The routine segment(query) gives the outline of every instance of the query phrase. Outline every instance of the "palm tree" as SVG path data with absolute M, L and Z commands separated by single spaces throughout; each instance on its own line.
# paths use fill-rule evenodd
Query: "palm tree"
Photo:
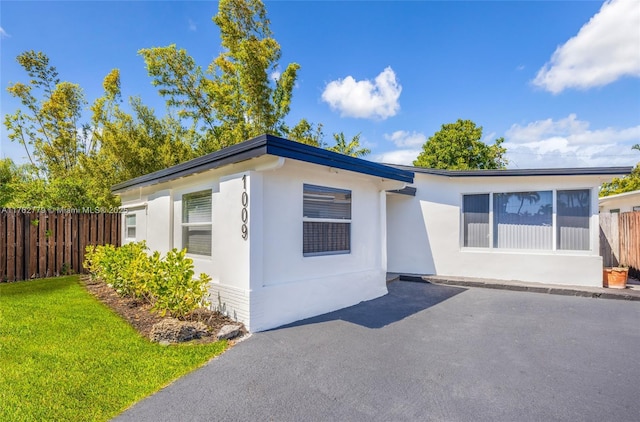
M 336 142 L 334 146 L 327 148 L 328 150 L 346 155 L 353 157 L 361 157 L 366 155 L 371 152 L 369 149 L 360 147 L 359 141 L 361 133 L 359 133 L 353 137 L 351 141 L 347 144 L 344 133 L 340 132 L 341 133 L 334 133 L 333 136 Z
M 540 196 L 538 192 L 523 192 L 515 194 L 517 198 L 521 201 L 517 214 L 521 214 L 520 213 L 524 204 L 525 200 L 529 202 L 529 204 L 532 204 L 540 201 Z

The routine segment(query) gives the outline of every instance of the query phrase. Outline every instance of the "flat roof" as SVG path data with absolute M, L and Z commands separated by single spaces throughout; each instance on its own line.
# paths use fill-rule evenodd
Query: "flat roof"
M 257 137 L 223 149 L 165 169 L 148 174 L 114 185 L 111 189 L 113 193 L 120 193 L 135 188 L 157 184 L 231 164 L 266 155 L 272 155 L 359 173 L 409 183 L 413 183 L 414 175 L 412 170 L 380 164 L 292 141 L 270 135 L 262 135 Z
M 633 190 L 635 191 L 624 192 L 619 194 L 611 195 L 599 198 L 599 202 L 602 203 L 607 202 L 610 200 L 627 197 L 630 196 L 640 195 L 640 190 Z
M 449 170 L 425 168 L 403 165 L 388 164 L 389 166 L 418 173 L 450 177 L 497 177 L 550 176 L 570 176 L 593 175 L 622 176 L 630 174 L 633 168 L 629 166 L 611 167 L 590 167 L 568 168 L 550 168 L 528 169 L 479 170 Z

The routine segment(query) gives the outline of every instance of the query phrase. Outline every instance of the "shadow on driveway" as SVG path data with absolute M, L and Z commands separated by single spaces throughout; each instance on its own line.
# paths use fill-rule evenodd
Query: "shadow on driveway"
M 385 296 L 322 315 L 306 319 L 282 326 L 276 329 L 286 328 L 339 320 L 353 323 L 367 328 L 378 329 L 399 321 L 442 302 L 454 296 L 467 290 L 466 288 L 451 286 L 434 285 L 426 282 L 413 283 L 401 282 L 393 282 L 388 285 L 389 293 Z

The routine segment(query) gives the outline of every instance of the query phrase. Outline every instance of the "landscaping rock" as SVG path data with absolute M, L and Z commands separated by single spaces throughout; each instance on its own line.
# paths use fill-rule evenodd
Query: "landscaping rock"
M 175 343 L 184 342 L 210 335 L 208 333 L 206 325 L 200 322 L 182 321 L 172 318 L 167 318 L 153 325 L 150 332 L 150 339 L 155 342 L 162 343 Z
M 238 324 L 234 324 L 230 325 L 224 325 L 219 331 L 217 335 L 218 340 L 227 339 L 231 339 L 237 336 L 241 333 L 242 329 L 242 325 Z

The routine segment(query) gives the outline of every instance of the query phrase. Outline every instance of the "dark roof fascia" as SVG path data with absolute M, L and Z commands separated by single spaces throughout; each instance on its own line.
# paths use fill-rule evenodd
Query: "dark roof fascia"
M 402 165 L 389 164 L 387 165 L 417 173 L 449 177 L 515 177 L 538 176 L 594 176 L 598 175 L 613 176 L 618 176 L 630 174 L 634 168 L 629 166 L 609 167 L 591 167 L 569 168 L 551 168 L 529 169 L 482 170 L 448 170 L 424 168 Z
M 412 183 L 414 179 L 413 171 L 402 169 L 365 160 L 295 142 L 273 136 L 269 136 L 269 141 L 267 147 L 267 153 L 273 155 L 307 162 L 359 173 L 407 183 Z
M 111 189 L 113 193 L 123 192 L 130 189 L 164 182 L 211 169 L 261 156 L 266 154 L 266 146 L 265 141 L 261 136 L 248 141 L 225 148 L 219 151 L 202 156 L 180 164 L 135 178 L 115 185 Z
M 258 157 L 268 154 L 365 174 L 412 184 L 414 174 L 410 171 L 367 161 L 270 135 L 262 135 L 257 137 L 210 154 L 152 173 L 123 182 L 112 187 L 112 193 L 119 193 L 130 189 L 164 182 L 193 174 Z
M 405 186 L 404 188 L 395 190 L 388 190 L 385 192 L 389 193 L 400 194 L 410 196 L 415 196 L 417 191 L 417 188 L 409 186 Z

